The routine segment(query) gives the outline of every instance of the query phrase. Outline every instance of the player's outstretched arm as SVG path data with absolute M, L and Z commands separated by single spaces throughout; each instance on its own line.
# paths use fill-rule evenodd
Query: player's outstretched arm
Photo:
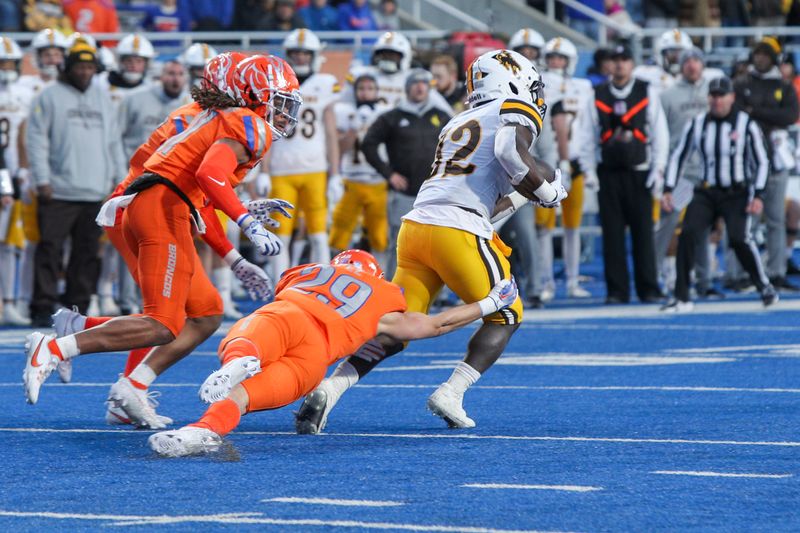
M 488 296 L 478 302 L 456 306 L 436 315 L 428 315 L 408 312 L 404 313 L 395 312 L 384 315 L 381 319 L 378 326 L 378 335 L 384 335 L 401 342 L 439 336 L 460 328 L 482 317 L 496 312 L 512 304 L 517 297 L 518 290 L 513 276 L 510 280 L 502 280 L 493 287 Z

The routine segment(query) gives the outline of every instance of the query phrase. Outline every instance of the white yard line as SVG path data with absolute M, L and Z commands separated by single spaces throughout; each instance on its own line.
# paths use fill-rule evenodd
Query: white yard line
M 470 484 L 465 484 L 460 486 L 467 488 L 490 489 L 503 489 L 536 490 L 548 490 L 572 492 L 590 492 L 603 490 L 603 487 L 570 485 L 555 485 L 525 484 L 505 484 L 491 483 L 487 484 L 474 483 Z
M 650 474 L 671 475 L 693 476 L 700 477 L 715 477 L 738 478 L 754 478 L 777 479 L 788 478 L 794 476 L 791 474 L 772 474 L 750 473 L 729 473 L 705 471 L 654 471 Z
M 794 441 L 745 441 L 701 439 L 632 438 L 618 437 L 547 436 L 482 435 L 465 433 L 455 434 L 450 433 L 432 434 L 410 434 L 362 433 L 323 433 L 325 437 L 374 438 L 385 439 L 450 439 L 473 440 L 528 441 L 553 442 L 577 442 L 631 444 L 677 444 L 727 446 L 800 447 L 800 442 Z M 132 433 L 148 434 L 146 431 L 129 429 L 54 428 L 7 428 L 0 428 L 0 432 L 39 433 Z M 233 438 L 237 435 L 264 436 L 292 436 L 294 432 L 240 431 L 232 434 Z
M 284 497 L 276 497 L 274 498 L 260 500 L 265 503 L 273 502 L 284 503 L 294 503 L 339 506 L 366 507 L 395 507 L 404 505 L 404 502 L 391 501 L 369 500 L 336 499 L 324 498 L 285 497 Z
M 280 519 L 267 517 L 260 513 L 238 513 L 203 515 L 160 515 L 146 516 L 79 513 L 30 512 L 5 511 L 0 510 L 0 516 L 19 518 L 47 518 L 57 520 L 82 520 L 108 522 L 108 525 L 117 526 L 157 525 L 185 523 L 250 524 L 289 526 L 302 526 L 335 527 L 374 530 L 395 530 L 441 532 L 446 533 L 536 533 L 536 530 L 516 530 L 466 526 L 440 525 L 382 522 L 370 522 L 350 520 L 292 519 Z

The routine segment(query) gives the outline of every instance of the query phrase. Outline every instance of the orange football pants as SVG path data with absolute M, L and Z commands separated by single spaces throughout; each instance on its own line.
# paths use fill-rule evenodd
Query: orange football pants
M 193 242 L 192 225 L 188 208 L 174 193 L 165 187 L 157 185 L 139 193 L 132 203 L 123 212 L 121 223 L 107 229 L 108 236 L 123 258 L 142 292 L 144 315 L 157 320 L 177 336 L 185 323 L 187 316 L 195 318 L 223 314 L 223 308 L 221 298 L 202 267 Z
M 261 363 L 261 372 L 242 382 L 249 398 L 247 412 L 279 408 L 292 403 L 315 389 L 323 379 L 329 364 L 327 339 L 322 330 L 311 316 L 295 303 L 278 300 L 263 307 L 237 322 L 220 344 L 219 353 L 221 360 L 227 361 L 232 358 L 252 355 L 258 357 Z

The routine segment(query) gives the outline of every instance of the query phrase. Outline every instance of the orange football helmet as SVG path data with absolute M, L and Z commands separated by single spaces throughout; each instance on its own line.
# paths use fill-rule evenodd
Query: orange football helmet
M 336 255 L 331 261 L 331 265 L 351 265 L 363 272 L 374 276 L 381 279 L 385 276 L 378 262 L 373 255 L 365 251 L 358 249 L 350 249 L 342 252 Z

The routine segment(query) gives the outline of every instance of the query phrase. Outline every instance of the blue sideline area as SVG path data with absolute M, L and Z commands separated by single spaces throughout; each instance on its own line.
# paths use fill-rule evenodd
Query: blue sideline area
M 0 330 L 0 440 L 4 465 L 0 486 L 0 525 L 7 531 L 137 529 L 148 526 L 171 531 L 224 530 L 372 531 L 377 530 L 452 531 L 797 531 L 800 527 L 800 468 L 797 459 L 800 448 L 800 335 L 797 300 L 783 300 L 774 311 L 762 311 L 754 303 L 725 301 L 683 316 L 660 316 L 653 306 L 619 306 L 619 316 L 606 316 L 601 305 L 572 318 L 564 307 L 530 312 L 502 359 L 467 395 L 465 406 L 479 427 L 455 432 L 425 411 L 425 400 L 459 358 L 473 327 L 442 338 L 413 344 L 405 355 L 395 356 L 341 399 L 323 436 L 295 436 L 291 408 L 249 415 L 221 453 L 210 457 L 166 460 L 156 458 L 146 446 L 148 433 L 105 426 L 103 399 L 124 362 L 123 354 L 77 358 L 73 385 L 46 384 L 36 407 L 25 405 L 21 383 L 23 330 Z M 159 411 L 175 418 L 180 425 L 193 421 L 202 411 L 196 388 L 216 366 L 217 335 L 155 383 L 162 394 Z

